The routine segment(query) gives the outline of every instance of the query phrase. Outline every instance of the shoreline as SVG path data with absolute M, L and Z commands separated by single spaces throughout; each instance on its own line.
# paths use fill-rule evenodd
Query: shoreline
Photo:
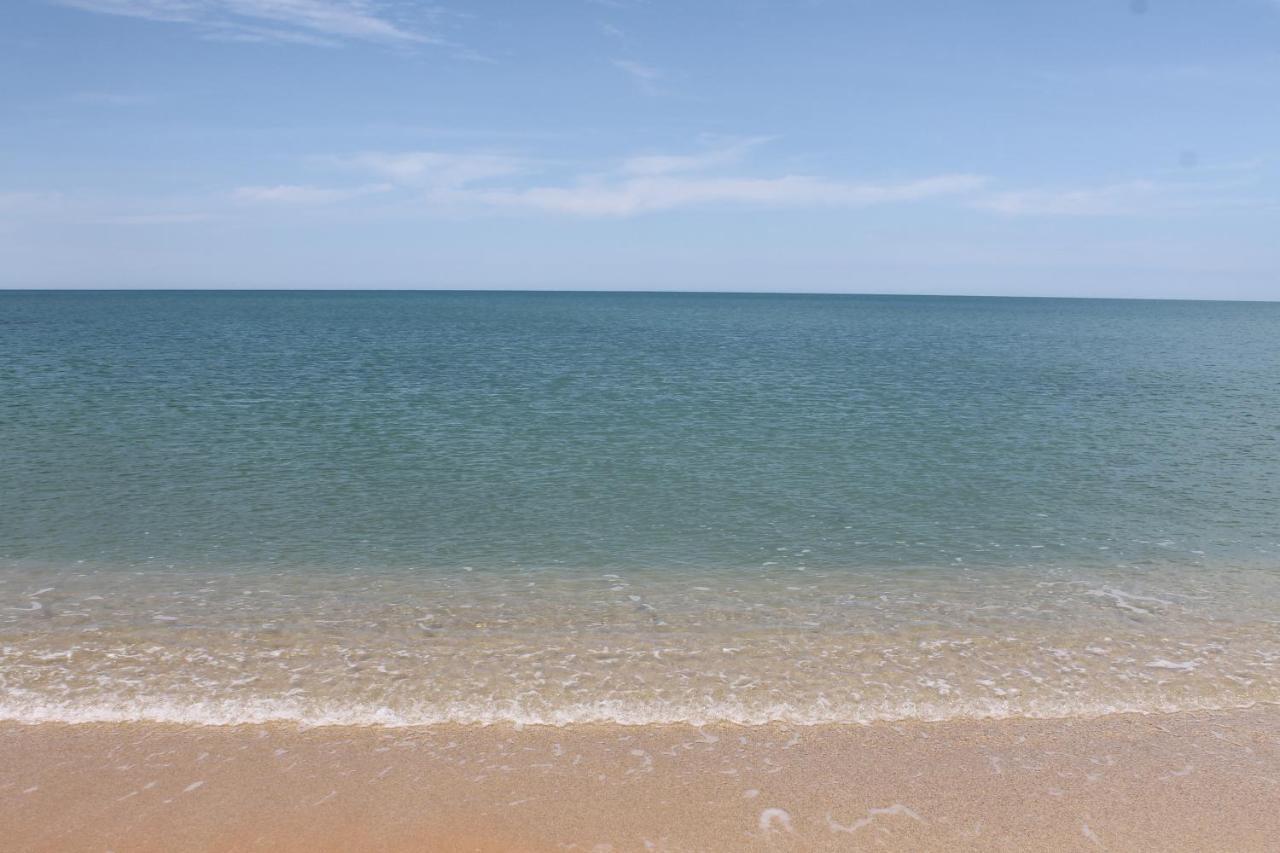
M 0 723 L 0 834 L 12 850 L 342 850 L 841 850 L 864 847 L 894 850 L 1265 850 L 1280 836 L 1280 706 L 1239 710 L 1066 719 L 1015 719 L 802 726 L 650 725 L 339 727 L 302 728 L 282 723 L 222 727 L 145 723 Z
M 258 729 L 297 732 L 422 732 L 436 730 L 497 730 L 526 731 L 684 729 L 766 730 L 773 729 L 815 730 L 905 726 L 995 725 L 1021 722 L 1044 723 L 1093 722 L 1119 718 L 1154 719 L 1190 716 L 1227 716 L 1239 713 L 1280 711 L 1280 702 L 1256 701 L 1248 704 L 1145 708 L 1126 706 L 1096 711 L 1037 713 L 994 712 L 960 713 L 949 716 L 909 715 L 838 719 L 813 719 L 803 716 L 771 716 L 757 719 L 713 716 L 706 719 L 616 716 L 603 712 L 596 717 L 574 715 L 551 723 L 544 717 L 525 719 L 502 711 L 458 717 L 416 719 L 373 714 L 353 720 L 350 713 L 323 713 L 318 715 L 278 716 L 233 719 L 183 714 L 136 717 L 120 710 L 66 712 L 64 716 L 26 716 L 0 705 L 0 729 L 10 726 L 29 727 L 103 727 L 199 730 L 206 729 Z

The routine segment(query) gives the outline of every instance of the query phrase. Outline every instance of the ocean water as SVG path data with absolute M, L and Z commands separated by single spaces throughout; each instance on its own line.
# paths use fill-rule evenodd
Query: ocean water
M 30 721 L 145 720 L 229 723 L 284 719 L 310 724 L 839 722 L 1175 711 L 1280 702 L 1280 304 L 847 296 L 447 293 L 44 293 L 0 292 L 0 718 Z

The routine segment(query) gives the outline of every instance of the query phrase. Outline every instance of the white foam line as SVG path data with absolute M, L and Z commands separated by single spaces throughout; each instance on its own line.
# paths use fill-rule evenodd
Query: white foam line
M 170 698 L 124 703 L 71 703 L 42 701 L 28 696 L 25 701 L 0 701 L 0 721 L 34 724 L 148 723 L 211 726 L 228 726 L 284 723 L 309 727 L 345 727 L 410 728 L 444 725 L 481 726 L 502 725 L 559 727 L 596 724 L 632 726 L 657 725 L 728 725 L 751 726 L 781 724 L 796 726 L 863 725 L 888 722 L 1025 719 L 1090 719 L 1120 714 L 1161 715 L 1192 711 L 1217 712 L 1246 709 L 1260 705 L 1280 705 L 1280 701 L 1233 704 L 1207 702 L 1094 704 L 1018 707 L 1008 705 L 964 706 L 922 706 L 909 703 L 887 707 L 837 707 L 803 708 L 788 706 L 753 707 L 727 704 L 690 707 L 637 703 L 605 702 L 541 709 L 483 703 L 395 710 L 382 706 L 354 706 L 307 707 L 282 701 L 191 702 Z

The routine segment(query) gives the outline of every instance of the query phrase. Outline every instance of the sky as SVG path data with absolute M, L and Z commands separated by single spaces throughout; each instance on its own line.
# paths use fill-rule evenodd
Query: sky
M 0 7 L 0 287 L 431 288 L 765 291 L 1280 299 L 1280 0 L 471 0 L 4 0 Z

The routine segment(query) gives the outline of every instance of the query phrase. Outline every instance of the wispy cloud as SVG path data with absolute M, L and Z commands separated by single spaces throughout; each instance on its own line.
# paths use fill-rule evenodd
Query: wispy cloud
M 1259 183 L 1252 164 L 1245 162 L 1205 168 L 1204 174 L 1179 177 L 1169 174 L 1158 180 L 1141 179 L 1090 186 L 1022 189 L 992 192 L 976 196 L 970 204 L 974 208 L 1010 217 L 1152 217 L 1198 215 L 1214 212 L 1276 210 L 1274 194 L 1268 193 L 1264 184 Z
M 391 43 L 440 43 L 440 39 L 418 31 L 394 16 L 390 5 L 376 0 L 49 0 L 56 4 L 98 13 L 194 26 L 211 36 L 246 40 L 287 41 L 321 44 L 334 44 L 349 40 Z
M 626 73 L 641 93 L 652 96 L 660 93 L 659 82 L 664 76 L 660 70 L 652 66 L 632 60 L 622 59 L 615 59 L 612 64 L 618 69 Z
M 622 172 L 634 175 L 659 175 L 706 170 L 738 163 L 753 149 L 770 141 L 771 137 L 762 136 L 727 141 L 707 146 L 701 151 L 690 154 L 649 154 L 633 156 L 624 160 L 622 164 Z
M 764 177 L 707 173 L 738 163 L 751 149 L 765 141 L 764 137 L 730 141 L 689 154 L 644 154 L 623 159 L 609 170 L 580 172 L 559 183 L 529 183 L 526 176 L 536 168 L 533 161 L 496 154 L 417 151 L 398 154 L 363 154 L 337 161 L 421 192 L 428 205 L 447 210 L 523 210 L 587 217 L 624 217 L 685 207 L 722 204 L 767 207 L 827 206 L 852 207 L 914 201 L 978 191 L 986 183 L 982 176 L 947 174 L 895 182 L 854 182 L 807 175 Z
M 0 219 L 10 223 L 53 218 L 101 224 L 174 224 L 232 215 L 235 209 L 300 209 L 359 204 L 363 208 L 449 215 L 495 213 L 543 214 L 590 219 L 617 219 L 699 207 L 744 207 L 754 209 L 851 208 L 947 201 L 954 207 L 1009 217 L 1131 217 L 1202 214 L 1208 211 L 1274 209 L 1248 178 L 1134 180 L 1089 186 L 1003 189 L 981 174 L 949 173 L 876 180 L 789 173 L 766 175 L 747 173 L 744 160 L 766 137 L 722 141 L 688 153 L 644 153 L 618 159 L 607 165 L 543 160 L 489 151 L 439 151 L 369 152 L 310 160 L 308 165 L 347 173 L 347 182 L 246 185 L 212 196 L 167 199 L 75 200 L 54 192 L 0 192 Z
M 1109 216 L 1130 215 L 1149 210 L 1167 190 L 1162 184 L 1139 180 L 1092 187 L 1018 190 L 991 193 L 974 201 L 974 207 L 1009 216 Z
M 385 184 L 368 185 L 342 188 L 331 188 L 297 185 L 282 184 L 270 186 L 247 186 L 238 188 L 232 192 L 232 197 L 237 201 L 261 204 L 294 205 L 324 205 L 389 191 L 393 187 Z
M 341 165 L 367 171 L 388 180 L 419 186 L 454 187 L 518 174 L 530 169 L 530 160 L 498 153 L 482 152 L 466 152 L 410 151 L 397 153 L 383 152 L 367 152 L 348 158 L 339 158 L 335 162 Z
M 829 206 L 856 207 L 921 200 L 976 191 L 985 181 L 974 175 L 944 175 L 898 183 L 865 183 L 834 181 L 810 176 L 786 176 L 774 178 L 645 176 L 614 180 L 588 180 L 568 186 L 538 186 L 520 189 L 470 190 L 453 198 L 458 201 L 511 209 L 524 209 L 591 217 L 624 217 L 685 207 L 721 204 L 740 204 L 765 207 Z

